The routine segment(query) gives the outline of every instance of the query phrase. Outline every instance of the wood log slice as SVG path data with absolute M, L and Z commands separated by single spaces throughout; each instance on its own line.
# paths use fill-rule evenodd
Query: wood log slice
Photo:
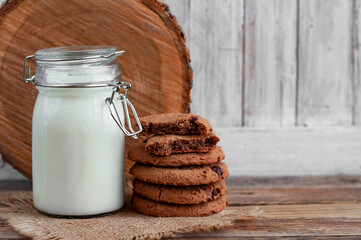
M 33 85 L 24 83 L 22 79 L 22 69 L 24 57 L 33 54 L 40 49 L 60 46 L 79 45 L 114 45 L 120 50 L 126 50 L 125 54 L 118 59 L 121 65 L 123 80 L 133 83 L 129 97 L 140 116 L 156 113 L 167 112 L 189 112 L 190 94 L 192 79 L 192 71 L 189 65 L 190 60 L 188 51 L 185 45 L 185 37 L 174 16 L 170 13 L 167 5 L 156 0 L 51 0 L 10 0 L 5 3 L 0 10 L 0 152 L 4 159 L 26 176 L 31 178 L 31 146 L 32 112 L 37 94 L 37 90 Z M 35 63 L 30 62 L 31 69 L 35 69 Z

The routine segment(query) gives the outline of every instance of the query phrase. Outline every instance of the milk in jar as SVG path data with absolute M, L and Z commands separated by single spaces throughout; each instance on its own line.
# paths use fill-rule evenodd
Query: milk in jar
M 32 157 L 33 199 L 35 208 L 42 212 L 49 214 L 68 216 L 84 216 L 95 215 L 115 211 L 121 208 L 124 202 L 124 135 L 135 137 L 142 130 L 135 111 L 127 97 L 130 84 L 120 81 L 120 66 L 114 59 L 123 52 L 117 52 L 116 47 L 90 46 L 79 46 L 77 47 L 64 47 L 40 50 L 25 59 L 24 70 L 26 74 L 26 63 L 30 58 L 35 57 L 37 67 L 35 76 L 24 76 L 24 81 L 34 83 L 38 91 L 38 95 L 34 108 L 32 126 Z M 123 123 L 126 116 L 126 124 L 129 118 L 128 111 L 123 111 L 130 106 L 137 120 L 139 130 L 136 132 L 131 126 L 127 129 Z

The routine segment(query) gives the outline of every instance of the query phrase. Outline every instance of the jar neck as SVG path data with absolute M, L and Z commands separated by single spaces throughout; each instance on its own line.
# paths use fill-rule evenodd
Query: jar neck
M 36 86 L 39 92 L 39 95 L 51 97 L 70 97 L 74 98 L 91 97 L 95 97 L 99 96 L 104 97 L 104 99 L 111 96 L 113 90 L 112 86 L 103 87 L 81 88 L 72 88 L 48 87 Z
M 89 63 L 83 64 L 72 64 L 68 62 L 66 63 L 58 64 L 46 63 L 37 65 L 35 77 L 35 84 L 42 86 L 91 86 L 106 85 L 118 80 L 120 80 L 121 74 L 120 67 L 119 63 L 115 62 L 108 63 L 107 61 L 90 64 Z

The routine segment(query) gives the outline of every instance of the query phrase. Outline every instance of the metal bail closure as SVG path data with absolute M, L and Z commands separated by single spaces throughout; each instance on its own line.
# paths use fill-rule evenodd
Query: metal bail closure
M 105 103 L 107 104 L 109 111 L 112 117 L 121 130 L 123 131 L 126 136 L 130 136 L 134 139 L 138 139 L 138 135 L 143 129 L 135 109 L 134 107 L 128 99 L 127 97 L 130 87 L 131 89 L 131 83 L 122 81 L 113 88 L 113 91 L 111 97 L 105 99 Z M 129 131 L 125 128 L 125 124 L 123 123 L 122 122 L 120 118 L 116 107 L 113 101 L 114 99 L 115 94 L 119 92 L 119 96 L 117 99 L 121 101 L 123 106 L 125 115 L 126 123 L 129 129 Z M 129 106 L 133 113 L 137 124 L 139 129 L 138 131 L 134 131 L 133 127 L 132 129 L 128 108 L 128 106 Z M 120 93 L 120 89 L 124 89 L 126 93 Z
M 33 85 L 35 82 L 35 75 L 31 76 L 31 70 L 29 66 L 27 69 L 27 63 L 28 59 L 33 58 L 34 58 L 35 55 L 32 55 L 25 57 L 24 61 L 23 70 L 23 79 L 25 83 L 27 83 L 31 82 Z

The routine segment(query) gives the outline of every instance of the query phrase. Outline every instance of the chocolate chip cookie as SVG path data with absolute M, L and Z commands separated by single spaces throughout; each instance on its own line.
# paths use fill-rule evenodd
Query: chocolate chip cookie
M 145 147 L 146 151 L 152 154 L 164 156 L 176 153 L 206 152 L 208 152 L 213 149 L 214 149 L 219 139 L 214 133 L 211 133 L 207 135 L 162 135 L 157 135 L 150 138 L 146 141 Z
M 192 153 L 178 154 L 174 154 L 167 156 L 158 156 L 148 153 L 145 149 L 145 143 L 139 143 L 131 148 L 128 153 L 128 158 L 133 161 L 148 164 L 160 166 L 176 166 L 197 165 L 201 165 L 215 163 L 222 161 L 225 157 L 221 147 L 217 146 L 209 152 L 205 153 Z
M 216 200 L 204 203 L 198 204 L 183 205 L 175 204 L 171 204 L 158 202 L 145 198 L 141 196 L 136 193 L 133 193 L 132 200 L 132 207 L 137 211 L 144 214 L 153 216 L 168 217 L 194 217 L 205 216 L 222 211 L 228 204 L 226 196 L 222 196 Z
M 217 182 L 224 179 L 229 176 L 228 168 L 227 168 L 226 164 L 222 162 L 213 164 L 198 166 L 190 166 L 170 167 L 158 166 L 146 165 L 138 162 L 130 169 L 130 173 L 136 178 L 146 182 L 157 183 L 155 184 L 174 185 L 184 186 L 195 185 L 202 185 Z
M 164 113 L 162 114 L 151 115 L 140 118 L 141 123 L 143 127 L 142 135 L 153 135 L 176 134 L 182 135 L 189 134 L 197 134 L 204 135 L 208 134 L 213 131 L 212 127 L 207 120 L 198 115 L 193 114 L 179 113 Z
M 163 202 L 175 204 L 198 204 L 206 202 L 212 201 L 224 195 L 227 190 L 226 185 L 224 180 L 206 185 L 190 186 L 180 186 L 162 185 L 150 183 L 145 182 L 138 179 L 134 179 L 133 186 L 133 191 L 146 198 L 159 202 Z

